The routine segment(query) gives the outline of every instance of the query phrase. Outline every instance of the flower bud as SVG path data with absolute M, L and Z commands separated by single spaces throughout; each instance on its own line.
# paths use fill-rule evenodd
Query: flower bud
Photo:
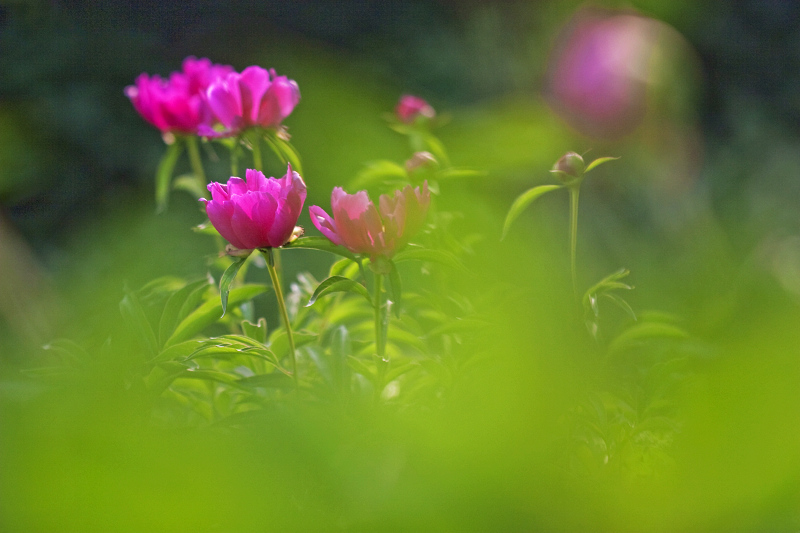
M 552 170 L 553 173 L 557 174 L 562 181 L 570 181 L 574 179 L 582 177 L 585 169 L 585 164 L 582 156 L 574 152 L 568 152 L 556 162 Z

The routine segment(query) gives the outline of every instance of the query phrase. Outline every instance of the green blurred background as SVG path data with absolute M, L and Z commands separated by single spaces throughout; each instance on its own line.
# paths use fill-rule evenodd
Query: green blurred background
M 569 1 L 270 1 L 255 2 L 4 2 L 0 11 L 0 531 L 797 531 L 800 527 L 800 312 L 800 228 L 797 215 L 800 196 L 800 4 L 787 1 L 700 2 L 644 0 L 593 4 L 609 10 L 634 10 L 672 27 L 662 44 L 662 66 L 640 125 L 620 137 L 589 136 L 565 120 L 547 103 L 547 71 L 568 23 L 583 4 Z M 478 276 L 454 281 L 495 325 L 487 335 L 461 351 L 473 361 L 437 405 L 403 411 L 370 408 L 341 414 L 319 405 L 276 406 L 257 427 L 241 430 L 155 428 L 123 384 L 136 350 L 103 351 L 108 337 L 126 338 L 117 307 L 125 286 L 137 288 L 157 276 L 203 277 L 216 248 L 189 228 L 205 220 L 193 197 L 176 190 L 167 213 L 155 215 L 153 174 L 164 147 L 161 136 L 135 113 L 122 91 L 140 72 L 167 75 L 189 54 L 241 68 L 256 63 L 298 81 L 303 99 L 286 123 L 303 158 L 309 205 L 326 205 L 332 186 L 348 184 L 369 160 L 407 158 L 405 141 L 382 120 L 403 92 L 419 94 L 452 120 L 437 131 L 454 164 L 485 170 L 487 176 L 442 186 L 441 207 L 465 214 L 453 227 L 458 237 L 481 235 L 468 262 Z M 670 448 L 668 469 L 622 476 L 601 470 L 582 477 L 567 475 L 555 459 L 565 418 L 598 383 L 613 383 L 615 368 L 599 371 L 592 343 L 570 314 L 566 197 L 545 197 L 519 219 L 508 239 L 498 242 L 504 215 L 514 198 L 532 185 L 552 182 L 547 169 L 566 151 L 622 157 L 592 172 L 582 190 L 579 243 L 580 282 L 587 286 L 621 266 L 631 269 L 633 307 L 673 314 L 692 336 L 691 375 L 671 397 L 681 428 Z M 47 364 L 50 355 L 41 347 L 56 338 L 71 338 L 97 353 L 73 379 L 49 384 L 23 377 L 22 370 Z M 287 276 L 306 269 L 322 277 L 331 259 L 323 254 L 286 253 Z M 227 178 L 224 164 L 207 169 L 215 181 Z

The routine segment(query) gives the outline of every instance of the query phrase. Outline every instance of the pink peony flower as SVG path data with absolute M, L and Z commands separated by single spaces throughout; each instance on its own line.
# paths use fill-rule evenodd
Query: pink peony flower
M 416 120 L 419 115 L 430 119 L 435 117 L 435 111 L 433 107 L 428 104 L 425 100 L 419 97 L 411 95 L 403 95 L 400 99 L 395 109 L 395 113 L 398 119 L 404 123 L 411 124 Z
M 219 77 L 227 74 L 233 70 L 230 66 L 212 64 L 210 60 L 188 57 L 183 61 L 183 71 L 172 73 L 167 81 L 157 75 L 151 76 L 145 73 L 137 77 L 134 85 L 126 87 L 125 93 L 131 101 L 134 107 L 145 120 L 163 132 L 172 132 L 184 134 L 195 134 L 199 125 L 210 121 L 212 117 L 205 103 L 203 93 L 210 83 Z
M 311 206 L 309 210 L 312 222 L 331 242 L 345 247 L 355 253 L 364 253 L 372 257 L 381 256 L 390 257 L 407 243 L 422 227 L 430 202 L 430 195 L 426 181 L 421 188 L 414 189 L 409 185 L 401 191 L 395 191 L 393 196 L 384 194 L 380 196 L 378 209 L 370 200 L 366 191 L 360 191 L 354 194 L 348 194 L 340 187 L 334 187 L 331 198 L 332 218 L 319 206 Z
M 213 200 L 199 199 L 206 202 L 206 211 L 210 221 L 220 234 L 235 247 L 240 249 L 273 248 L 286 244 L 292 235 L 306 197 L 306 186 L 300 175 L 292 170 L 290 164 L 283 179 L 266 178 L 262 172 L 250 169 L 246 170 L 246 181 L 238 177 L 231 177 L 225 185 L 215 182 L 208 185 Z
M 203 134 L 209 136 L 234 135 L 250 127 L 277 128 L 292 111 L 299 101 L 300 95 L 297 83 L 284 76 L 277 76 L 274 70 L 267 70 L 257 66 L 250 66 L 240 73 L 233 72 L 217 80 L 206 89 L 206 96 L 210 107 L 215 116 L 227 130 L 221 133 L 204 128 Z

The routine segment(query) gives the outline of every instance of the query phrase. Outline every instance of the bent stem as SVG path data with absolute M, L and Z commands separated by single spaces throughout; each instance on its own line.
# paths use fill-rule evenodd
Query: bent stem
M 384 305 L 382 295 L 382 285 L 383 275 L 375 272 L 374 293 L 374 299 L 373 303 L 374 311 L 374 320 L 375 330 L 378 373 L 375 389 L 375 400 L 379 401 L 388 365 L 388 361 L 385 354 L 386 344 L 386 321 L 384 315 L 386 306 Z
M 578 213 L 579 197 L 580 183 L 568 185 L 570 197 L 570 244 L 571 274 L 573 290 L 576 299 L 578 296 L 576 266 L 577 233 Z
M 282 320 L 285 328 L 289 345 L 292 365 L 292 373 L 294 380 L 296 391 L 299 387 L 299 383 L 297 371 L 296 353 L 296 349 L 291 326 L 278 274 L 276 270 L 275 265 L 272 248 L 267 248 L 266 251 L 262 250 L 267 260 L 267 266 L 275 293 Z
M 207 179 L 203 167 L 198 145 L 198 138 L 195 136 L 187 136 L 186 139 L 187 150 L 189 157 L 192 170 L 195 177 L 198 181 L 201 189 L 205 189 L 207 183 Z

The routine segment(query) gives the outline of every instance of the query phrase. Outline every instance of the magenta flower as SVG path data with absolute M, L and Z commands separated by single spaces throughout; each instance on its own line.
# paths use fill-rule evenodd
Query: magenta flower
M 398 119 L 404 123 L 411 124 L 416 120 L 419 115 L 430 119 L 435 117 L 435 111 L 433 107 L 428 104 L 425 100 L 419 97 L 411 95 L 403 95 L 400 99 L 395 109 L 395 113 Z
M 551 57 L 547 84 L 549 101 L 562 117 L 583 133 L 596 137 L 616 137 L 629 133 L 640 123 L 647 109 L 647 93 L 658 77 L 656 58 L 661 57 L 666 26 L 655 20 L 633 14 L 615 14 L 582 8 L 565 31 L 560 42 Z
M 215 132 L 209 128 L 203 128 L 203 134 L 209 136 L 226 136 L 238 134 L 245 129 L 256 126 L 266 128 L 277 128 L 292 111 L 299 101 L 300 95 L 297 83 L 284 76 L 277 76 L 274 70 L 267 70 L 257 66 L 250 66 L 240 73 L 233 72 L 211 84 L 206 91 L 207 100 L 212 111 L 221 124 L 227 129 L 223 132 Z
M 390 196 L 385 194 L 380 196 L 378 209 L 370 200 L 366 191 L 360 191 L 354 194 L 348 194 L 340 187 L 333 188 L 331 198 L 332 218 L 319 206 L 310 206 L 309 211 L 313 224 L 334 244 L 343 246 L 355 253 L 369 254 L 371 257 L 380 256 L 390 257 L 407 243 L 422 227 L 430 202 L 430 195 L 426 180 L 421 191 L 419 187 L 413 189 L 410 185 Z
M 125 92 L 139 114 L 148 122 L 163 132 L 171 132 L 183 134 L 194 134 L 202 123 L 208 123 L 212 118 L 204 100 L 203 93 L 210 83 L 233 70 L 230 66 L 212 64 L 210 60 L 188 57 L 183 61 L 183 71 L 172 73 L 167 81 L 157 75 L 151 76 L 145 73 L 137 77 L 134 85 L 126 87 Z
M 250 169 L 246 170 L 246 181 L 238 177 L 231 177 L 225 185 L 215 182 L 208 185 L 213 200 L 199 199 L 206 203 L 206 211 L 210 221 L 217 230 L 230 244 L 239 249 L 274 248 L 286 244 L 292 235 L 306 197 L 306 186 L 300 175 L 292 170 L 290 164 L 283 179 L 266 178 L 262 172 Z

